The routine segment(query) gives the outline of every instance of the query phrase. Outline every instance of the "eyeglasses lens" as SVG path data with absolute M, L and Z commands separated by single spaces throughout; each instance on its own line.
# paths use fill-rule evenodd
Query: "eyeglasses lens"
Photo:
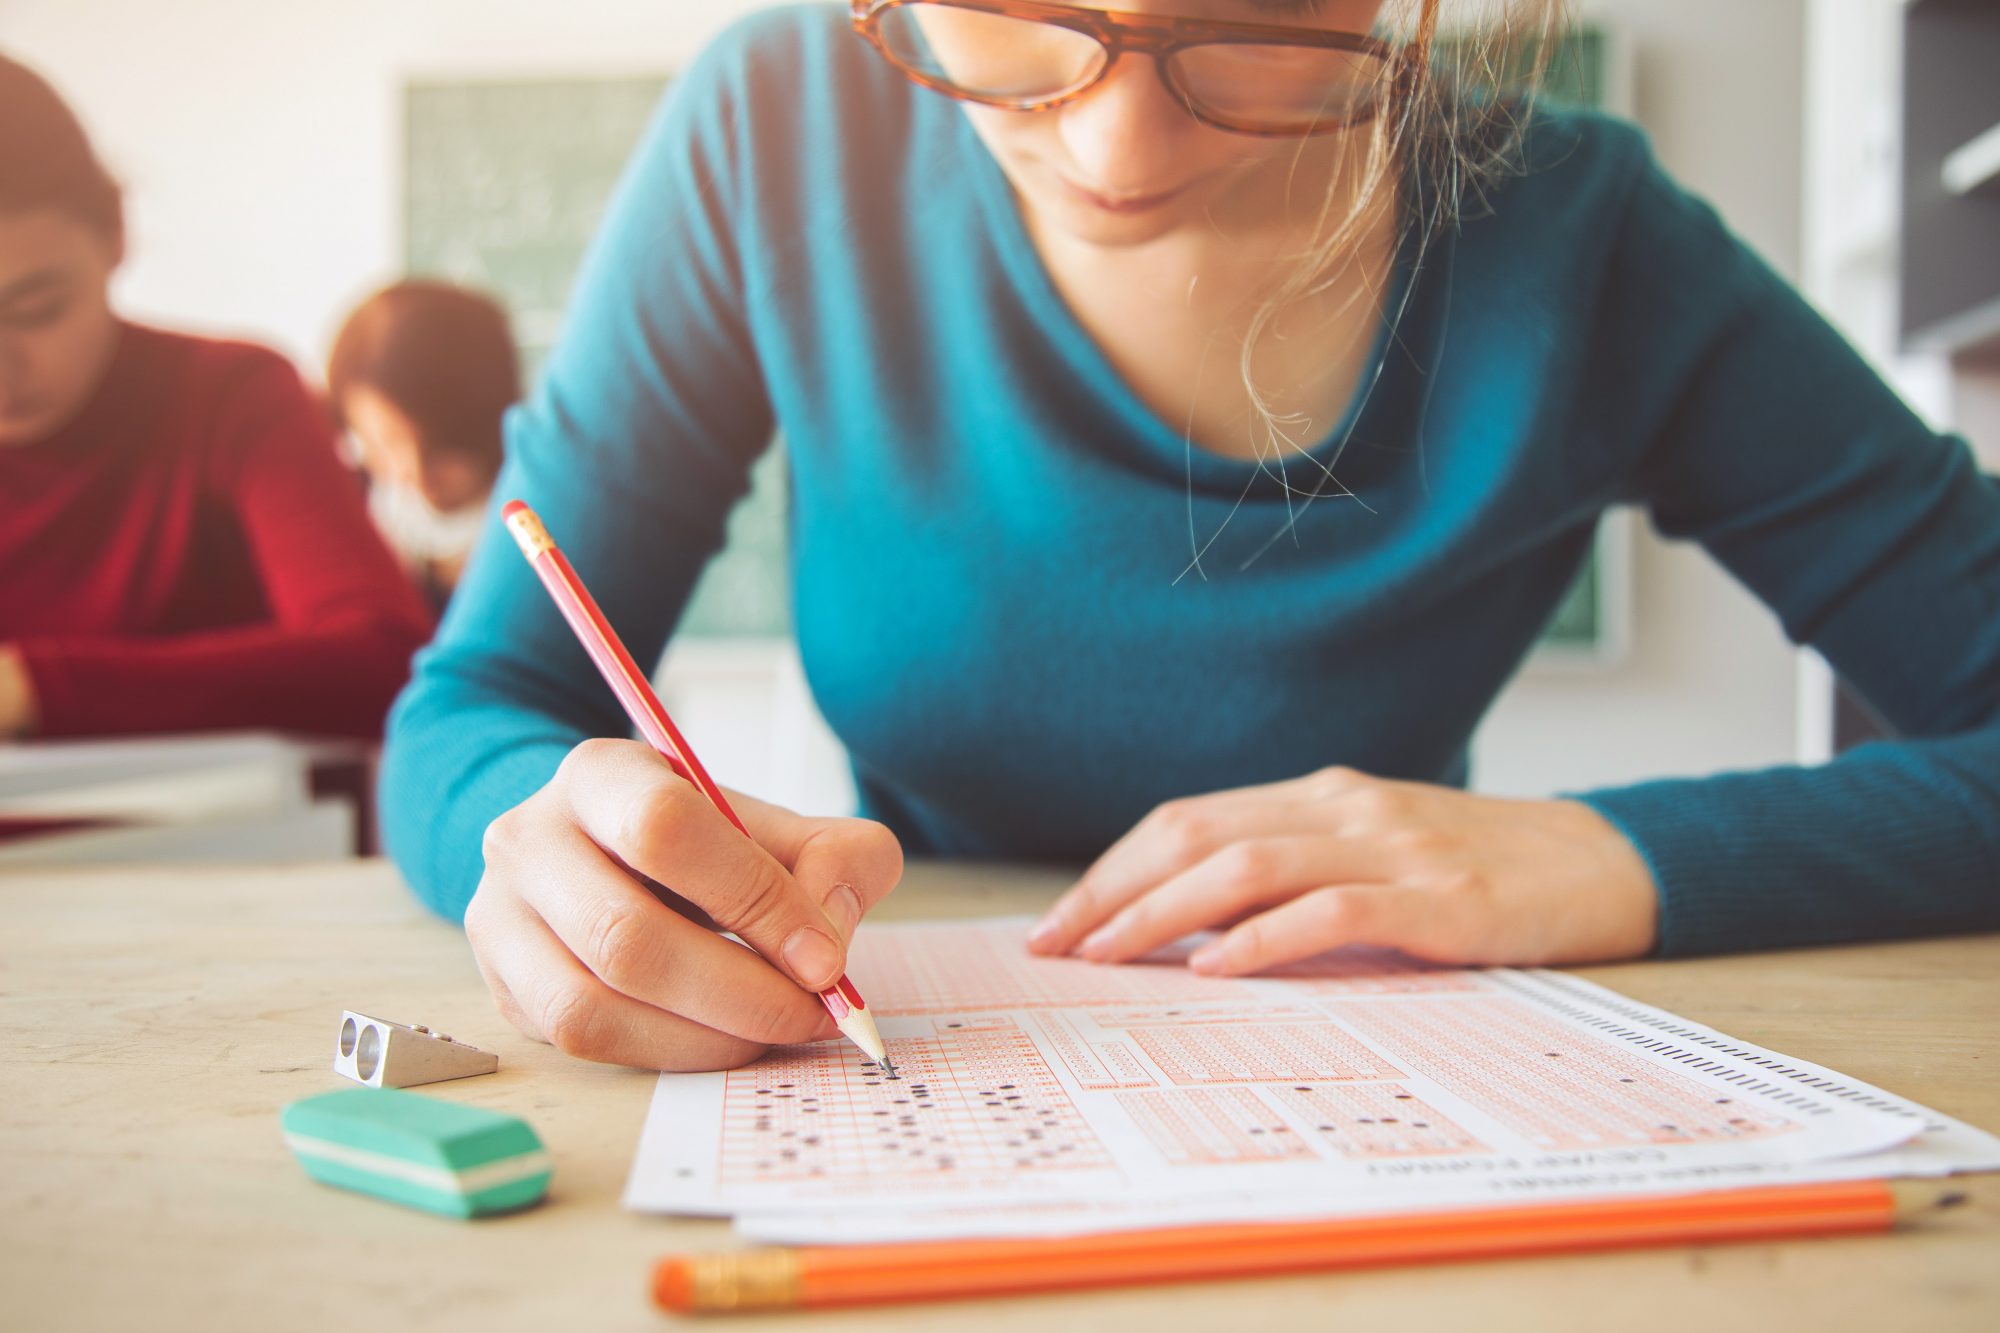
M 1182 93 L 1205 117 L 1217 123 L 1258 132 L 1301 133 L 1364 121 L 1372 112 L 1385 87 L 1385 62 L 1376 56 L 1344 50 L 1301 46 L 1210 43 L 1181 49 L 1170 58 L 1170 76 Z
M 1091 83 L 1108 60 L 1104 47 L 1089 35 L 1046 23 L 942 4 L 913 3 L 886 10 L 879 18 L 878 34 L 892 59 L 909 72 L 950 87 L 974 99 L 998 103 L 1030 104 L 1055 98 Z
M 917 0 L 879 12 L 876 32 L 889 57 L 909 74 L 974 100 L 1002 106 L 1026 107 L 1050 102 L 1090 85 L 1104 70 L 1109 53 L 1094 37 L 1052 23 Z M 1305 134 L 1367 119 L 1387 83 L 1385 62 L 1377 56 L 1348 50 L 1286 45 L 1215 42 L 1183 47 L 1167 58 L 1169 80 L 1197 113 L 1214 123 L 1254 133 Z

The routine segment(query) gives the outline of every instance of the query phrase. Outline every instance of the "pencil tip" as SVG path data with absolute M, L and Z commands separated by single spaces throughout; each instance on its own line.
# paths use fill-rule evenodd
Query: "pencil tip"
M 1906 1220 L 1954 1210 L 1973 1202 L 1970 1193 L 1963 1188 L 1941 1185 L 1937 1179 L 1919 1177 L 1884 1182 L 1890 1191 L 1895 1217 Z
M 855 1008 L 835 1022 L 841 1032 L 874 1061 L 880 1064 L 886 1063 L 886 1050 L 875 1023 L 865 1010 Z

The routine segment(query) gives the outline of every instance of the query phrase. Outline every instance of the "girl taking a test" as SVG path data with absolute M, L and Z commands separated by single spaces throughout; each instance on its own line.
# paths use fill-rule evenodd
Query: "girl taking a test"
M 370 525 L 354 481 L 339 460 L 325 415 L 292 366 L 270 349 L 132 324 L 116 313 L 109 288 L 125 254 L 124 201 L 70 110 L 40 75 L 0 53 L 0 562 L 0 740 L 257 728 L 375 738 L 432 619 Z
M 839 973 L 853 928 L 914 855 L 1088 863 L 1029 945 L 1113 963 L 1214 926 L 1190 967 L 1238 975 L 1356 942 L 1453 963 L 1561 963 L 1994 926 L 2000 906 L 2000 494 L 1961 442 L 1928 432 L 1828 326 L 1655 163 L 1636 131 L 1458 83 L 1447 66 L 1508 70 L 1551 35 L 1551 4 L 1530 0 L 1444 48 L 1449 0 L 1118 0 L 1116 7 L 1021 0 L 863 0 L 762 14 L 727 33 L 678 81 L 617 192 L 541 390 L 514 416 L 500 493 L 535 505 L 642 662 L 658 657 L 757 455 L 778 432 L 789 463 L 796 636 L 818 703 L 850 753 L 867 820 L 816 819 L 732 795 L 751 842 L 642 744 L 625 740 L 618 708 L 495 522 L 393 718 L 383 812 L 391 845 L 421 896 L 464 924 L 499 1006 L 522 1028 L 588 1058 L 670 1069 L 739 1064 L 769 1044 L 831 1034 L 814 992 Z M 1663 533 L 1699 542 L 1870 699 L 1901 735 L 1820 766 L 1669 780 L 1534 802 L 1465 793 L 1467 741 L 1585 560 L 1603 510 L 1641 504 Z

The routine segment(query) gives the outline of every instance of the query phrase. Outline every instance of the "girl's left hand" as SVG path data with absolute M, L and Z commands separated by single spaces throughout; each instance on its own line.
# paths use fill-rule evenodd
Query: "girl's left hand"
M 1188 959 L 1194 971 L 1215 975 L 1248 974 L 1350 944 L 1390 947 L 1439 963 L 1537 965 L 1632 958 L 1652 950 L 1658 926 L 1657 889 L 1637 849 L 1593 808 L 1576 801 L 1500 799 L 1332 768 L 1292 781 L 1173 801 L 1157 808 L 1102 856 L 1040 922 L 1028 940 L 1033 951 L 1110 962 L 1133 960 L 1195 931 L 1228 927 Z

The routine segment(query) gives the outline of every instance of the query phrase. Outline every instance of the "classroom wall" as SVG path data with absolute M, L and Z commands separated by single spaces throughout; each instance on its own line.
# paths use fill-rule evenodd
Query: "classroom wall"
M 313 363 L 320 359 L 342 310 L 397 270 L 401 227 L 401 84 L 425 75 L 654 73 L 681 63 L 730 18 L 759 6 L 755 0 L 344 0 L 333 5 L 284 0 L 0 0 L 0 45 L 38 65 L 79 108 L 112 169 L 128 184 L 133 251 L 119 290 L 127 308 L 138 315 L 255 335 Z
M 338 311 L 395 270 L 400 213 L 399 84 L 409 76 L 633 73 L 674 66 L 751 0 L 375 0 L 323 5 L 281 0 L 0 0 L 0 44 L 41 66 L 80 107 L 112 166 L 129 185 L 133 252 L 119 295 L 133 314 L 187 326 L 252 333 L 312 363 L 322 354 Z M 1636 643 L 1627 661 L 1607 670 L 1532 670 L 1516 682 L 1479 739 L 1477 780 L 1492 791 L 1535 793 L 1666 773 L 1785 761 L 1793 748 L 1793 657 L 1768 617 L 1697 552 L 1669 549 L 1642 534 L 1635 547 Z M 1636 109 L 1670 169 L 1707 197 L 1784 273 L 1798 273 L 1803 23 L 1800 0 L 1588 0 L 1580 8 L 1625 32 L 1636 50 Z M 710 761 L 720 774 L 754 783 L 767 770 L 768 737 L 749 733 L 760 710 L 740 694 L 726 702 L 711 745 L 745 737 Z M 793 794 L 826 793 L 826 763 L 812 761 Z

